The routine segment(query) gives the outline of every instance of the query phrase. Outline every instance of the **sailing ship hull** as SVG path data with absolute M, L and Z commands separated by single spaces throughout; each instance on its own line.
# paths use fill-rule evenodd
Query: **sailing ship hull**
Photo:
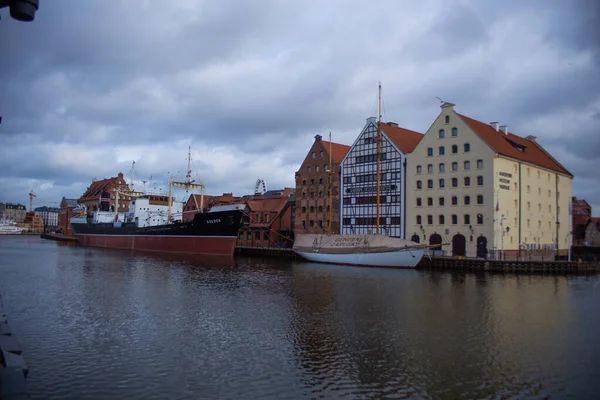
M 410 241 L 373 234 L 365 235 L 334 235 L 312 234 L 298 234 L 294 244 L 294 251 L 304 258 L 312 262 L 361 266 L 404 268 L 415 268 L 423 257 L 427 247 Z
M 114 224 L 110 223 L 75 223 L 71 220 L 71 226 L 79 243 L 84 246 L 134 250 L 210 255 L 233 256 L 237 240 L 238 231 L 242 224 L 243 211 L 236 210 L 223 212 L 196 214 L 192 222 L 144 227 L 138 227 L 133 223 Z
M 313 262 L 335 264 L 341 264 L 357 266 L 387 267 L 404 268 L 415 268 L 422 258 L 424 254 L 424 249 L 417 249 L 413 250 L 403 250 L 377 253 L 331 254 L 315 252 L 296 252 L 307 260 Z

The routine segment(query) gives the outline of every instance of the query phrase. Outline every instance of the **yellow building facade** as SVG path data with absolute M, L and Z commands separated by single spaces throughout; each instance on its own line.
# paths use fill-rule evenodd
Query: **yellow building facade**
M 441 245 L 436 250 L 446 255 L 473 257 L 499 257 L 510 258 L 547 255 L 552 257 L 558 250 L 566 254 L 569 242 L 569 202 L 572 192 L 572 175 L 545 151 L 531 135 L 524 139 L 509 132 L 507 127 L 494 123 L 486 124 L 456 113 L 453 104 L 443 103 L 441 112 L 412 153 L 408 156 L 406 237 L 414 241 Z

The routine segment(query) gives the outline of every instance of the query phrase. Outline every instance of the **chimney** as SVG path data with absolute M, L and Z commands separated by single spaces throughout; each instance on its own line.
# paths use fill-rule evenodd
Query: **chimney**
M 535 136 L 530 135 L 526 137 L 526 140 L 528 140 L 532 142 L 536 142 L 537 137 Z
M 397 128 L 398 126 L 398 124 L 394 122 L 388 122 L 388 124 L 389 126 Z
M 372 123 L 376 123 L 377 119 L 376 117 L 370 117 L 366 119 L 366 123 L 368 124 Z
M 500 130 L 502 131 L 504 135 L 507 135 L 508 133 L 508 129 L 507 125 L 502 125 L 501 127 L 500 125 Z
M 499 129 L 499 123 L 497 122 L 490 122 L 490 124 L 494 129 L 497 133 Z
M 314 136 L 316 142 L 320 142 L 322 140 L 322 136 L 318 134 L 316 136 L 315 134 L 315 138 Z

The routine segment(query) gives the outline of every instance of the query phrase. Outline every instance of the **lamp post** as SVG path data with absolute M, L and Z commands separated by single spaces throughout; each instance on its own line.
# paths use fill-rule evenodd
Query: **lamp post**
M 10 14 L 13 19 L 24 22 L 30 22 L 34 20 L 36 11 L 38 10 L 38 0 L 0 0 L 0 8 L 9 7 L 10 9 Z

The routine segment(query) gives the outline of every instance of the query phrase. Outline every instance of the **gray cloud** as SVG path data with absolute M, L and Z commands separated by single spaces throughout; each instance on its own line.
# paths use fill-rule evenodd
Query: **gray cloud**
M 383 0 L 372 3 L 336 0 L 321 4 L 280 2 L 263 0 L 249 2 L 184 0 L 176 2 L 114 1 L 109 8 L 102 0 L 51 2 L 44 0 L 33 24 L 13 22 L 4 10 L 0 26 L 0 110 L 0 200 L 25 202 L 27 190 L 39 190 L 39 198 L 48 201 L 65 196 L 78 197 L 94 177 L 101 178 L 127 172 L 135 159 L 140 180 L 153 177 L 152 185 L 163 186 L 169 174 L 184 171 L 187 146 L 192 145 L 197 176 L 212 194 L 231 190 L 237 194 L 251 193 L 256 177 L 264 178 L 270 187 L 294 186 L 294 174 L 315 136 L 333 131 L 334 140 L 351 145 L 367 118 L 376 114 L 376 81 L 384 83 L 384 117 L 416 131 L 425 131 L 439 112 L 437 96 L 457 104 L 457 111 L 484 121 L 500 120 L 521 136 L 532 134 L 575 174 L 574 193 L 584 195 L 600 210 L 599 178 L 590 173 L 600 166 L 598 135 L 600 47 L 600 8 L 596 0 L 547 0 L 488 2 L 469 0 L 457 5 L 439 0 L 412 2 Z

